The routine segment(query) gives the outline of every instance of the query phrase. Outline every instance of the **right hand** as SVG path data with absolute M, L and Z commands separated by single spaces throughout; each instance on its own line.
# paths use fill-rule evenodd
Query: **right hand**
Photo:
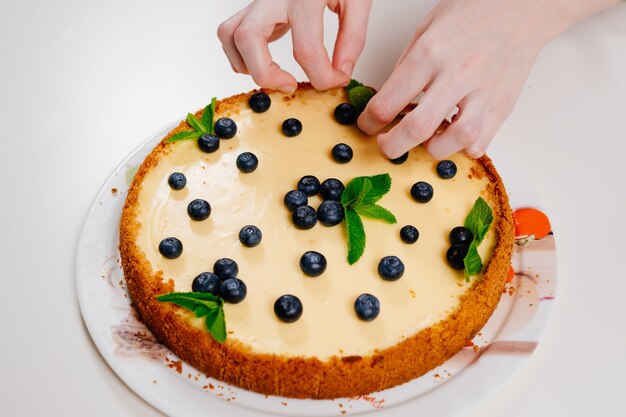
M 306 74 L 313 87 L 319 90 L 323 90 L 347 84 L 351 77 L 354 66 L 363 49 L 365 42 L 371 0 L 254 0 L 251 4 L 222 23 L 218 28 L 218 36 L 234 71 L 239 73 L 250 74 L 255 82 L 261 87 L 272 88 L 291 93 L 297 88 L 297 81 L 291 74 L 285 71 L 273 60 L 267 44 L 282 37 L 291 29 L 293 45 L 293 55 Z M 331 62 L 323 43 L 323 15 L 326 7 L 337 14 L 339 19 L 339 29 Z

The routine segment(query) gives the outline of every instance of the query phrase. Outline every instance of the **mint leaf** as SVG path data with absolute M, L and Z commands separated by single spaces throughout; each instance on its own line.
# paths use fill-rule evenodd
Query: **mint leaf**
M 210 293 L 188 292 L 170 292 L 156 297 L 159 302 L 170 302 L 191 311 L 193 311 L 196 317 L 205 317 L 205 326 L 215 340 L 221 343 L 226 339 L 225 321 L 223 309 L 223 300 L 220 298 Z
M 203 124 L 194 114 L 190 113 L 188 113 L 186 120 L 189 125 L 197 132 L 207 133 L 207 129 Z
M 350 101 L 355 107 L 361 113 L 365 108 L 367 104 L 374 94 L 374 90 L 370 87 L 359 85 L 361 86 L 356 86 L 348 90 L 348 97 Z
M 482 197 L 478 197 L 466 219 L 464 225 L 471 230 L 477 243 L 480 244 L 484 238 L 493 220 L 493 214 L 491 209 L 487 203 Z
M 372 184 L 370 180 L 366 177 L 356 177 L 347 184 L 341 197 L 341 201 L 343 206 L 347 209 L 351 209 L 360 204 L 363 200 L 368 194 L 372 188 Z
M 470 244 L 466 257 L 464 259 L 466 281 L 469 282 L 469 277 L 477 274 L 481 272 L 483 266 L 482 261 L 479 254 L 477 250 L 477 244 L 475 240 Z
M 356 177 L 349 181 L 344 190 L 341 197 L 341 202 L 344 208 L 344 218 L 348 243 L 348 261 L 351 265 L 358 261 L 364 252 L 366 239 L 364 227 L 360 216 L 364 216 L 385 221 L 392 224 L 397 222 L 395 216 L 388 210 L 376 204 L 375 204 L 385 194 L 390 190 L 391 184 L 391 178 L 388 173 L 372 176 L 366 176 Z
M 360 86 L 364 86 L 362 83 L 354 79 L 351 79 L 349 83 L 346 87 L 347 92 L 348 92 L 354 88 Z
M 220 308 L 212 310 L 206 317 L 205 321 L 205 325 L 213 337 L 216 341 L 221 343 L 226 340 L 226 331 L 224 315 L 223 307 L 221 305 Z
M 388 210 L 376 204 L 363 204 L 355 208 L 355 211 L 360 215 L 384 221 L 388 223 L 393 224 L 397 223 L 396 217 Z
M 206 106 L 203 112 L 201 121 L 203 125 L 207 128 L 208 133 L 214 134 L 214 118 L 216 106 L 216 101 L 217 101 L 216 97 L 213 97 L 210 104 Z
M 168 138 L 167 142 L 174 142 L 186 140 L 195 140 L 199 138 L 202 134 L 202 132 L 190 131 L 182 131 L 184 132 L 179 132 L 173 135 L 169 138 Z
M 345 216 L 344 218 L 348 244 L 348 256 L 347 258 L 350 265 L 352 265 L 357 262 L 364 252 L 366 241 L 364 227 L 362 221 L 358 214 L 352 210 L 349 209 L 345 211 Z
M 392 183 L 390 175 L 386 173 L 373 176 L 367 177 L 371 182 L 372 186 L 371 190 L 363 201 L 364 204 L 371 204 L 375 203 L 381 199 L 383 195 L 389 192 Z
M 486 201 L 482 197 L 478 197 L 474 203 L 470 211 L 465 220 L 464 225 L 472 232 L 474 239 L 471 243 L 467 254 L 464 260 L 466 280 L 469 281 L 469 276 L 476 275 L 482 271 L 483 264 L 477 249 L 480 244 L 483 240 L 493 220 L 493 214 L 492 210 Z

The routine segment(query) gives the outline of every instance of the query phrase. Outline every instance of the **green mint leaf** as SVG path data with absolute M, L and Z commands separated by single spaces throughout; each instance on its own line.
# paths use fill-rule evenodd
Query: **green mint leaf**
M 360 215 L 384 221 L 388 223 L 393 224 L 397 223 L 397 219 L 390 211 L 379 205 L 375 204 L 363 204 L 356 207 L 355 210 Z
M 216 97 L 213 97 L 210 104 L 206 106 L 203 112 L 201 122 L 206 128 L 209 133 L 214 134 L 214 118 L 216 106 L 216 101 L 217 101 Z
M 371 182 L 372 186 L 371 190 L 363 200 L 363 204 L 373 204 L 380 200 L 384 194 L 385 195 L 390 190 L 392 181 L 389 174 L 386 173 L 373 176 L 367 177 Z
M 211 310 L 211 309 L 204 305 L 199 305 L 195 307 L 194 312 L 194 313 L 196 317 L 206 317 L 209 313 Z
M 202 134 L 202 132 L 190 131 L 182 131 L 184 132 L 179 132 L 173 135 L 169 138 L 168 138 L 167 142 L 174 142 L 186 140 L 197 140 Z
M 345 211 L 345 215 L 344 220 L 348 243 L 348 254 L 347 259 L 350 265 L 356 263 L 363 254 L 365 247 L 366 240 L 364 228 L 362 221 L 358 214 L 354 211 L 349 209 Z
M 464 260 L 466 280 L 469 282 L 469 277 L 478 274 L 482 271 L 483 266 L 482 261 L 479 254 L 477 250 L 478 245 L 475 239 L 470 245 L 468 252 Z
M 372 188 L 372 184 L 370 180 L 366 177 L 356 177 L 347 184 L 341 197 L 341 202 L 345 209 L 351 209 L 359 205 L 368 194 Z
M 354 88 L 359 86 L 363 86 L 365 85 L 355 79 L 351 79 L 349 83 L 346 87 L 347 92 L 348 92 Z
M 189 125 L 197 132 L 207 133 L 209 131 L 208 130 L 198 118 L 193 114 L 192 113 L 188 113 L 186 120 Z
M 208 330 L 212 336 L 217 342 L 222 343 L 226 340 L 227 335 L 226 330 L 223 306 L 217 308 L 210 311 L 205 320 L 205 325 Z
M 365 86 L 361 85 L 362 86 L 356 86 L 348 90 L 348 97 L 350 101 L 356 108 L 360 113 L 364 110 L 367 104 L 374 94 L 374 90 L 370 87 Z
M 493 220 L 493 214 L 491 209 L 487 203 L 482 197 L 478 197 L 465 220 L 464 226 L 470 229 L 478 245 L 482 242 Z
M 210 293 L 188 292 L 172 292 L 155 297 L 159 302 L 170 302 L 191 311 L 193 311 L 196 317 L 206 317 L 205 322 L 206 327 L 215 340 L 221 343 L 226 339 L 225 321 L 224 316 L 222 299 Z
M 470 245 L 468 252 L 464 260 L 466 280 L 469 282 L 469 277 L 477 274 L 481 272 L 483 267 L 482 261 L 477 250 L 478 247 L 483 240 L 493 220 L 493 213 L 489 205 L 482 197 L 478 197 L 466 218 L 464 224 L 474 235 L 474 239 Z

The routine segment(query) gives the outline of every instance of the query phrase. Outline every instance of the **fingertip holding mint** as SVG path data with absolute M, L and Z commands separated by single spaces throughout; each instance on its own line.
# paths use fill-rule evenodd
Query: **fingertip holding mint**
M 210 334 L 217 342 L 221 343 L 226 340 L 226 330 L 223 306 L 224 301 L 220 298 L 210 293 L 192 292 L 171 292 L 169 293 L 160 295 L 156 297 L 159 302 L 169 302 L 191 311 L 199 318 L 205 318 L 205 325 Z
M 490 226 L 493 221 L 493 213 L 491 207 L 482 197 L 478 197 L 472 207 L 464 222 L 464 226 L 470 230 L 474 237 L 469 246 L 467 254 L 464 259 L 465 273 L 466 281 L 469 282 L 469 277 L 478 274 L 482 271 L 483 265 L 482 260 L 478 251 L 478 247 L 484 239 Z
M 392 224 L 397 222 L 396 217 L 388 210 L 376 203 L 391 189 L 391 177 L 387 174 L 379 174 L 381 175 L 354 177 L 347 185 L 341 197 L 341 202 L 344 208 L 345 214 L 344 219 L 345 223 L 348 247 L 348 261 L 350 265 L 356 263 L 364 253 L 366 239 L 365 232 L 361 216 L 377 219 Z
M 194 130 L 190 131 L 183 131 L 175 134 L 168 138 L 167 142 L 175 142 L 187 140 L 196 140 L 205 133 L 214 134 L 214 118 L 216 105 L 217 101 L 216 97 L 213 97 L 210 104 L 206 106 L 202 114 L 201 119 L 198 119 L 193 113 L 188 113 L 186 120 L 187 124 Z

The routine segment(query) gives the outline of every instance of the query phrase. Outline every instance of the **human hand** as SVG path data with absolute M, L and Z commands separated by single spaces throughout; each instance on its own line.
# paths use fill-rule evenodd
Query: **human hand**
M 353 68 L 364 47 L 371 0 L 254 0 L 251 4 L 218 26 L 218 36 L 234 71 L 245 74 L 250 74 L 255 82 L 262 87 L 278 89 L 290 93 L 297 88 L 297 80 L 273 61 L 267 44 L 280 38 L 291 29 L 293 44 L 293 54 L 314 87 L 319 90 L 323 90 L 347 84 L 351 76 Z M 337 14 L 339 19 L 339 29 L 331 62 L 323 43 L 323 15 L 326 7 Z
M 463 149 L 471 157 L 481 157 L 497 131 L 511 111 L 536 57 L 544 44 L 564 26 L 557 18 L 553 8 L 546 5 L 553 0 L 528 1 L 524 0 L 476 0 L 470 1 L 442 0 L 426 17 L 417 29 L 411 41 L 399 59 L 391 75 L 379 91 L 370 101 L 358 121 L 360 128 L 370 134 L 378 134 L 378 146 L 388 158 L 395 158 L 421 143 L 436 158 L 441 159 Z M 387 133 L 380 133 L 423 89 L 424 94 L 416 108 Z M 460 111 L 445 131 L 435 135 L 436 128 L 457 105 Z

